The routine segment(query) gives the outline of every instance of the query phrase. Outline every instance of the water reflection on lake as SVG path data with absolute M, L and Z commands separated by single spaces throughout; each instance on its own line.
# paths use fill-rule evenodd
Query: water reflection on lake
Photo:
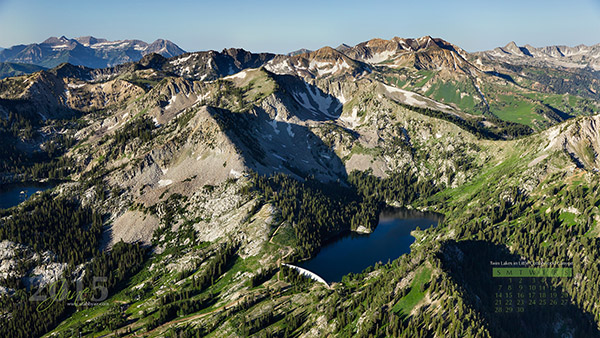
M 4 209 L 9 208 L 15 206 L 19 204 L 37 192 L 40 191 L 46 190 L 55 186 L 56 184 L 48 182 L 40 183 L 42 182 L 22 182 L 18 183 L 13 183 L 0 185 L 0 209 Z
M 315 257 L 298 265 L 316 273 L 328 282 L 336 282 L 341 281 L 342 277 L 350 272 L 358 273 L 377 262 L 385 263 L 389 260 L 394 260 L 404 254 L 410 252 L 410 245 L 416 240 L 409 233 L 417 228 L 425 229 L 438 224 L 442 216 L 438 214 L 404 209 L 389 209 L 381 212 L 378 225 L 373 233 L 366 235 L 351 233 L 341 236 L 335 240 L 324 245 Z

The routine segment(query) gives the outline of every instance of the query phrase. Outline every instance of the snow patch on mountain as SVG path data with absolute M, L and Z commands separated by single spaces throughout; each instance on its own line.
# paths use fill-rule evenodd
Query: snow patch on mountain
M 385 52 L 377 53 L 375 54 L 365 60 L 366 62 L 374 64 L 382 62 L 388 60 L 394 55 L 397 53 L 394 51 L 383 51 Z
M 383 84 L 386 91 L 391 94 L 399 94 L 400 97 L 396 96 L 396 98 L 405 103 L 409 105 L 421 107 L 426 108 L 430 108 L 434 107 L 444 111 L 453 113 L 453 109 L 449 106 L 430 99 L 422 96 L 416 93 Z
M 312 88 L 306 83 L 304 83 L 306 90 L 305 92 L 294 92 L 293 96 L 298 103 L 303 107 L 314 114 L 323 114 L 330 118 L 335 118 L 337 117 L 331 114 L 332 111 L 336 111 L 340 109 L 342 105 L 341 103 L 337 101 L 335 97 L 328 95 L 323 96 L 323 94 Z M 331 106 L 335 103 L 335 107 Z
M 334 101 L 333 97 L 329 96 L 323 96 L 315 90 L 309 87 L 309 85 L 305 83 L 305 86 L 309 94 L 312 101 L 316 103 L 317 107 L 317 111 L 323 113 L 330 117 L 334 117 L 328 112 L 331 106 Z
M 182 57 L 172 61 L 170 61 L 170 65 L 171 64 L 175 66 L 179 65 L 185 62 L 191 58 L 192 56 L 191 54 L 185 57 Z
M 165 108 L 165 109 L 169 109 L 173 103 L 175 103 L 177 98 L 174 94 L 168 102 L 168 104 Z
M 285 162 L 286 160 L 286 159 L 279 155 L 275 153 L 272 153 L 272 156 Z
M 283 61 L 276 63 L 273 59 L 266 64 L 265 68 L 270 71 L 277 74 L 284 74 L 289 73 L 294 71 L 293 67 L 291 67 L 288 60 Z
M 75 88 L 80 88 L 86 85 L 84 84 L 74 84 L 70 83 L 66 85 L 70 88 L 77 89 Z
M 317 71 L 318 76 L 328 75 L 330 74 L 334 74 L 344 69 L 349 69 L 350 65 L 344 60 L 341 62 L 331 63 L 333 62 L 326 62 L 311 60 L 309 65 L 309 69 Z
M 247 70 L 243 70 L 235 74 L 227 76 L 223 79 L 243 79 L 245 78 L 247 74 Z
M 280 132 L 278 128 L 277 122 L 276 120 L 272 120 L 268 122 L 270 126 L 271 126 L 276 134 L 279 134 Z
M 408 91 L 394 87 L 388 86 L 389 85 L 384 85 L 385 89 L 390 93 L 399 93 L 403 95 L 406 99 L 405 103 L 413 105 L 419 105 L 419 106 L 424 104 L 421 97 L 418 94 Z

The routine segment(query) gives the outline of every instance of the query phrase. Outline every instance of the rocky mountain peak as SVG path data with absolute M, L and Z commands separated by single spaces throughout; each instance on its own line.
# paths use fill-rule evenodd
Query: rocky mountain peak
M 506 53 L 519 56 L 532 56 L 530 52 L 527 48 L 521 47 L 519 47 L 514 41 L 510 41 L 506 46 L 502 47 L 502 50 Z
M 341 44 L 337 47 L 335 49 L 341 52 L 344 52 L 352 48 L 353 47 L 344 43 Z
M 166 57 L 170 57 L 179 55 L 185 53 L 185 51 L 172 42 L 168 40 L 161 39 L 157 39 L 151 44 L 147 46 L 145 52 L 150 53 L 157 53 L 162 55 Z
M 156 53 L 152 53 L 145 55 L 139 62 L 139 64 L 146 68 L 160 69 L 167 61 L 165 57 L 160 54 Z
M 336 58 L 340 58 L 344 54 L 331 47 L 327 46 L 319 49 L 309 54 L 312 57 L 327 58 L 331 57 Z
M 222 54 L 228 55 L 234 58 L 242 57 L 243 58 L 252 54 L 252 53 L 249 52 L 241 48 L 229 48 L 227 49 L 223 49 Z
M 59 37 L 51 37 L 43 41 L 41 44 L 51 45 L 62 44 L 67 43 L 73 41 L 63 36 Z
M 377 38 L 361 43 L 343 52 L 350 58 L 364 62 L 392 67 L 407 66 L 414 66 L 420 69 L 448 69 L 462 71 L 467 67 L 465 59 L 468 53 L 460 48 L 440 38 L 433 38 L 427 35 L 416 39 L 395 37 L 389 40 Z
M 594 70 L 600 70 L 600 45 L 589 46 L 583 45 L 572 47 L 562 45 L 548 46 L 539 48 L 528 45 L 520 47 L 513 41 L 502 47 L 498 47 L 493 50 L 476 53 L 476 54 L 483 55 L 491 59 L 504 59 L 509 58 L 521 64 L 529 64 L 537 66 L 545 66 L 575 68 L 583 68 L 588 67 Z
M 76 66 L 69 63 L 64 63 L 48 71 L 53 74 L 58 78 L 75 78 L 85 80 L 89 80 L 90 76 L 90 72 L 92 69 L 82 66 Z
M 79 42 L 81 44 L 85 46 L 93 45 L 98 43 L 107 42 L 107 40 L 105 39 L 99 39 L 92 36 L 83 36 L 85 37 L 80 37 L 73 39 Z
M 427 35 L 419 38 L 417 38 L 417 42 L 425 48 L 431 43 L 435 43 L 433 38 L 431 36 Z
M 518 51 L 518 45 L 513 41 L 512 41 L 508 43 L 503 47 L 504 50 L 514 52 Z
M 302 54 L 304 54 L 312 52 L 313 51 L 305 48 L 302 48 L 288 53 L 285 55 L 290 56 L 294 56 Z
M 347 55 L 331 47 L 327 46 L 314 51 L 307 54 L 298 55 L 304 57 L 309 60 L 322 61 L 329 61 L 327 62 L 336 61 L 345 61 L 349 63 L 353 62 Z

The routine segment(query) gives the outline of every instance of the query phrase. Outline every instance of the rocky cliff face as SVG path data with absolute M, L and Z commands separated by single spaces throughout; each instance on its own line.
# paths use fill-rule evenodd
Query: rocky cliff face
M 465 63 L 465 59 L 467 54 L 464 50 L 441 39 L 435 39 L 429 36 L 425 36 L 417 39 L 408 39 L 396 37 L 390 40 L 374 39 L 359 44 L 353 47 L 344 50 L 345 54 L 354 59 L 372 64 L 376 64 L 393 67 L 408 66 L 408 65 L 417 67 L 421 69 L 427 69 L 450 68 L 456 71 Z
M 292 56 L 277 56 L 265 66 L 266 69 L 275 73 L 280 74 L 296 75 L 304 78 L 341 77 L 345 76 L 352 78 L 364 76 L 370 72 L 370 69 L 363 63 L 350 58 L 344 54 L 330 47 L 325 47 L 316 51 Z
M 578 167 L 597 172 L 600 170 L 600 160 L 599 156 L 600 152 L 600 117 L 596 116 L 580 118 L 566 126 L 562 126 L 559 133 L 557 128 L 550 133 L 551 146 L 561 149 L 568 153 L 572 160 Z

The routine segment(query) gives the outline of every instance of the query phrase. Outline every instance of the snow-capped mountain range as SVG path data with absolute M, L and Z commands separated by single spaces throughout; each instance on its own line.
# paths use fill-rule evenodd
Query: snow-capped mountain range
M 537 48 L 530 45 L 518 46 L 515 42 L 511 42 L 503 47 L 498 47 L 489 51 L 474 53 L 485 58 L 496 60 L 503 60 L 521 64 L 543 64 L 568 68 L 583 68 L 588 67 L 596 71 L 600 71 L 600 44 L 590 46 L 584 45 L 580 45 L 572 47 L 566 46 L 549 46 Z
M 81 65 L 93 68 L 102 68 L 139 60 L 145 55 L 152 53 L 157 53 L 167 57 L 177 56 L 186 52 L 170 41 L 159 39 L 150 44 L 140 40 L 123 40 L 113 41 L 89 36 L 70 39 L 62 35 L 61 37 L 51 37 L 41 43 L 37 43 L 26 45 L 19 45 L 6 49 L 0 49 L 0 62 L 21 63 L 31 64 L 51 68 L 65 62 L 75 65 Z

